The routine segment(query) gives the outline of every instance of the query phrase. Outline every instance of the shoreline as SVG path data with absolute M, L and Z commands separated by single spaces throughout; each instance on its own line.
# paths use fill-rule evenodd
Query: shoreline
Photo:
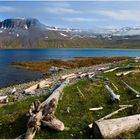
M 82 72 L 93 71 L 97 71 L 98 68 L 110 66 L 114 63 L 112 62 L 109 63 L 107 63 L 95 64 L 90 66 L 86 66 L 80 67 L 71 68 L 61 71 L 52 73 L 48 75 L 45 75 L 40 78 L 37 78 L 37 79 L 26 82 L 21 83 L 17 84 L 12 84 L 9 86 L 1 87 L 0 91 L 0 95 L 9 95 L 9 93 L 13 90 L 14 86 L 20 93 L 22 88 L 22 91 L 31 86 L 38 83 L 40 81 L 45 79 L 49 79 L 54 81 L 58 81 L 58 78 L 59 80 L 61 76 L 64 75 L 72 73 Z M 128 59 L 127 57 L 127 59 L 115 62 L 115 64 L 118 63 L 122 63 L 123 61 L 127 61 Z M 25 68 L 18 66 L 23 69 Z
M 37 80 L 32 81 L 19 84 L 13 85 L 6 87 L 0 89 L 0 96 L 6 95 L 9 96 L 13 96 L 15 95 L 11 95 L 11 93 L 13 89 L 13 88 L 17 88 L 16 89 L 18 92 L 19 99 L 23 99 L 24 97 L 28 97 L 42 95 L 45 93 L 48 93 L 46 92 L 50 89 L 45 90 L 47 89 L 43 89 L 37 90 L 37 92 L 33 95 L 29 96 L 25 96 L 22 94 L 24 90 L 34 85 L 43 80 L 50 80 L 54 81 L 54 84 L 56 84 L 59 80 L 61 76 L 73 73 L 84 72 L 96 71 L 95 72 L 96 74 L 100 72 L 100 71 L 97 70 L 102 67 L 107 67 L 112 65 L 112 63 L 105 63 L 107 64 L 92 65 L 94 66 L 85 67 L 70 69 L 69 70 L 56 73 L 53 74 L 47 77 L 41 78 L 40 78 Z
M 100 47 L 88 47 L 90 48 L 86 47 L 82 47 L 84 48 L 78 47 L 70 47 L 72 48 L 68 47 L 58 48 L 52 47 L 54 48 L 50 47 L 47 47 L 49 48 L 0 48 L 0 50 L 20 50 L 18 49 L 23 50 L 27 50 L 34 49 L 32 50 L 39 49 L 60 49 L 58 50 L 63 49 L 97 49 L 101 50 L 99 49 L 110 50 L 140 50 L 140 48 L 116 48 L 102 47 L 98 48 Z
M 15 100 L 18 101 L 25 98 L 38 96 L 43 95 L 47 93 L 49 93 L 53 90 L 55 86 L 58 86 L 59 80 L 60 80 L 62 76 L 74 73 L 76 73 L 83 72 L 81 73 L 94 72 L 96 76 L 97 75 L 103 72 L 98 69 L 105 67 L 103 68 L 111 67 L 117 64 L 119 64 L 123 62 L 128 61 L 128 59 L 126 60 L 124 60 L 113 63 L 114 62 L 109 63 L 99 64 L 90 66 L 86 67 L 88 66 L 78 68 L 74 68 L 68 69 L 64 71 L 59 71 L 61 72 L 54 73 L 48 76 L 44 76 L 43 78 L 39 78 L 38 80 L 34 80 L 32 81 L 19 84 L 13 85 L 6 87 L 0 89 L 0 96 L 2 96 L 6 95 L 13 98 L 13 97 L 17 99 Z M 36 94 L 30 95 L 26 95 L 22 93 L 26 90 L 24 89 L 26 89 L 34 85 L 39 83 L 39 82 L 43 80 L 48 80 L 53 82 L 53 84 L 49 89 L 47 88 L 41 88 L 36 90 L 35 93 Z M 18 94 L 14 95 L 10 94 L 15 87 Z M 76 79 L 75 83 L 77 81 Z

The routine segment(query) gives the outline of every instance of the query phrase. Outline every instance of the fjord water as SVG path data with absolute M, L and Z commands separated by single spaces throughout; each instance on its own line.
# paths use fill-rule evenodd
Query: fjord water
M 108 49 L 96 49 L 84 48 L 86 49 L 80 48 L 76 48 L 78 49 L 72 48 L 65 48 L 61 49 L 6 49 L 0 50 L 0 87 L 7 86 L 14 84 L 18 84 L 24 82 L 36 79 L 41 77 L 43 75 L 39 72 L 34 72 L 29 70 L 25 70 L 12 65 L 11 66 L 11 62 L 33 61 L 46 61 L 50 59 L 71 59 L 71 58 L 80 56 L 85 57 L 96 57 L 109 56 L 107 57 L 114 56 L 140 56 L 140 50 L 132 50 Z

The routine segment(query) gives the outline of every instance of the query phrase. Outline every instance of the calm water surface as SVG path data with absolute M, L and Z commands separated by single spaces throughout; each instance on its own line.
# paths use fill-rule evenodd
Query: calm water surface
M 33 80 L 34 79 L 39 78 L 43 75 L 39 72 L 34 72 L 26 70 L 21 69 L 11 65 L 11 62 L 15 62 L 20 61 L 18 62 L 25 61 L 45 61 L 49 59 L 70 59 L 74 57 L 81 56 L 85 57 L 88 56 L 94 56 L 98 57 L 107 56 L 140 56 L 140 50 L 125 50 L 101 49 L 87 49 L 89 48 L 84 49 L 78 48 L 79 49 L 70 48 L 72 49 L 69 48 L 65 49 L 12 49 L 0 50 L 0 87 L 7 86 L 13 84 L 21 83 L 27 81 Z

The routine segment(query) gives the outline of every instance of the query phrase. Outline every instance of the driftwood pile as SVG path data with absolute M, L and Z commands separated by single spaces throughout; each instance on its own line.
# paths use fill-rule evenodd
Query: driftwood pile
M 42 88 L 41 89 L 45 88 L 49 88 L 51 86 L 52 82 L 47 80 L 43 80 L 38 83 L 24 90 L 24 94 L 29 95 L 34 94 L 36 89 Z
M 27 126 L 27 131 L 25 135 L 25 139 L 33 139 L 37 131 L 39 131 L 42 124 L 46 126 L 48 126 L 54 129 L 55 130 L 59 131 L 63 131 L 64 129 L 64 124 L 60 120 L 56 118 L 54 114 L 56 110 L 59 98 L 62 91 L 64 87 L 68 85 L 69 81 L 70 80 L 65 80 L 61 85 L 61 86 L 54 91 L 51 96 L 44 101 L 45 102 L 40 103 L 39 101 L 35 101 L 30 107 L 28 114 L 30 118 L 29 119 Z
M 27 126 L 27 130 L 25 134 L 25 139 L 33 139 L 36 133 L 36 132 L 40 130 L 41 125 L 47 126 L 57 131 L 63 131 L 65 128 L 63 122 L 58 119 L 54 114 L 56 110 L 58 102 L 60 98 L 60 96 L 64 88 L 64 87 L 68 85 L 72 79 L 76 78 L 91 77 L 96 74 L 94 72 L 90 72 L 90 73 L 71 74 L 67 75 L 61 77 L 62 82 L 63 81 L 59 87 L 53 91 L 53 92 L 44 102 L 40 103 L 38 100 L 32 103 L 27 114 L 29 116 L 29 120 Z M 35 90 L 36 88 L 33 87 L 29 89 L 31 89 Z M 27 91 L 31 91 L 33 90 L 29 90 Z
M 129 107 L 134 107 L 131 105 L 119 105 L 120 107 L 121 108 L 96 121 L 92 124 L 89 124 L 89 127 L 92 128 L 94 136 L 97 138 L 104 138 L 108 139 L 109 138 L 113 138 L 120 135 L 120 134 L 128 132 L 132 132 L 136 130 L 139 126 L 140 128 L 140 114 L 131 116 L 124 117 L 120 118 L 112 119 L 107 119 L 109 118 L 121 111 Z M 107 85 L 105 85 L 105 87 L 108 91 L 110 94 L 112 101 L 118 101 L 120 100 L 120 96 L 115 94 L 113 90 Z M 134 94 L 136 98 L 138 98 L 140 97 L 140 93 L 136 90 L 127 84 L 126 82 L 122 81 L 130 91 Z M 105 120 L 106 119 L 108 120 Z

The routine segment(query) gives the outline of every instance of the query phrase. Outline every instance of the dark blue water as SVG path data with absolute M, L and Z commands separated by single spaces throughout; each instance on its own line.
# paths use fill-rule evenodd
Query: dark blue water
M 0 87 L 6 86 L 32 80 L 38 78 L 42 76 L 43 75 L 39 72 L 35 72 L 21 69 L 11 65 L 11 62 L 32 61 L 45 61 L 49 59 L 68 59 L 79 56 L 85 56 L 83 57 L 91 56 L 95 56 L 99 57 L 104 56 L 140 56 L 140 50 L 125 50 L 101 49 L 87 49 L 89 48 L 83 49 L 79 48 L 77 49 L 70 48 L 66 49 L 12 49 L 0 50 Z

